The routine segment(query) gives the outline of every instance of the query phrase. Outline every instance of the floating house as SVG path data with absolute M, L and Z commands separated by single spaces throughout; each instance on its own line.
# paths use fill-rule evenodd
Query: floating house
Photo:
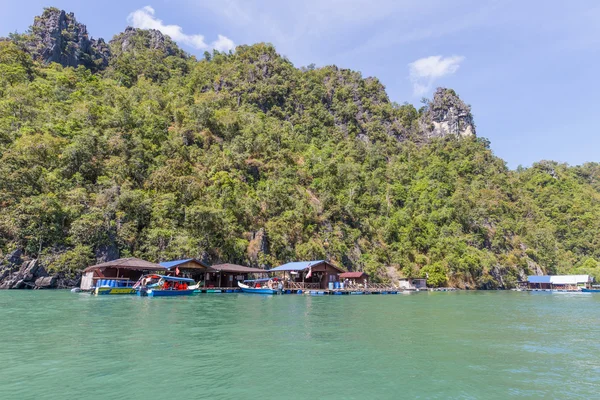
M 354 272 L 344 272 L 339 275 L 340 281 L 348 280 L 348 288 L 356 287 L 360 285 L 364 287 L 365 282 L 369 283 L 368 282 L 368 276 L 365 272 L 356 271 Z
M 88 267 L 84 269 L 80 288 L 83 290 L 90 290 L 96 286 L 123 287 L 130 286 L 131 282 L 136 282 L 142 275 L 154 272 L 161 273 L 166 273 L 168 269 L 160 265 L 136 258 L 122 258 Z M 98 281 L 101 281 L 98 285 Z
M 161 262 L 160 265 L 168 269 L 171 273 L 178 276 L 190 278 L 197 282 L 205 281 L 207 272 L 214 271 L 207 264 L 195 258 L 190 259 L 186 259 Z
M 291 262 L 269 270 L 272 273 L 280 273 L 287 279 L 286 286 L 292 289 L 324 289 L 328 288 L 329 283 L 339 282 L 339 275 L 345 271 L 324 260 L 318 260 L 314 261 L 307 261 Z
M 269 273 L 269 271 L 262 269 L 227 263 L 225 264 L 211 265 L 211 272 L 207 274 L 207 278 L 205 284 L 206 287 L 238 287 L 237 282 L 247 280 L 251 274 L 261 275 L 265 275 Z
M 531 276 L 528 276 L 527 283 L 527 288 L 534 290 L 538 289 L 541 290 L 578 290 L 581 288 L 589 288 L 594 281 L 590 275 L 535 275 Z
M 426 278 L 400 278 L 399 281 L 399 288 L 405 290 L 425 290 L 427 289 Z

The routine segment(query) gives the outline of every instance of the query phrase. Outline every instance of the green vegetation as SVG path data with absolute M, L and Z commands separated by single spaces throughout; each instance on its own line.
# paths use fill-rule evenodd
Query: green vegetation
M 53 271 L 75 271 L 110 251 L 156 261 L 186 257 L 203 257 L 209 260 L 271 266 L 291 260 L 328 258 L 347 268 L 364 270 L 376 279 L 386 280 L 386 267 L 395 267 L 410 276 L 428 275 L 431 285 L 454 285 L 485 288 L 510 287 L 525 274 L 537 271 L 592 273 L 600 277 L 600 164 L 591 163 L 575 167 L 545 161 L 511 172 L 483 138 L 450 136 L 428 140 L 419 130 L 420 109 L 390 102 L 380 81 L 334 67 L 297 69 L 267 44 L 238 47 L 234 54 L 208 53 L 199 61 L 186 55 L 168 40 L 168 51 L 150 47 L 148 34 L 138 30 L 133 37 L 134 48 L 123 52 L 122 40 L 113 41 L 109 67 L 98 74 L 81 66 L 75 69 L 35 62 L 17 41 L 0 41 L 0 256 L 18 247 L 32 257 L 38 257 Z

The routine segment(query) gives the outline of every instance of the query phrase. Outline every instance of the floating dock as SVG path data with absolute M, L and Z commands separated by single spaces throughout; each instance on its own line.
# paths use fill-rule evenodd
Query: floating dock
M 415 290 L 400 290 L 395 288 L 385 289 L 332 289 L 334 290 L 326 289 L 288 289 L 290 288 L 281 290 L 281 294 L 312 295 L 377 295 L 398 294 L 416 292 Z M 194 293 L 239 293 L 243 292 L 239 288 L 229 287 L 214 287 L 210 288 L 199 288 L 194 291 Z
M 380 295 L 403 294 L 408 294 L 412 292 L 419 292 L 419 290 L 410 289 L 386 288 L 374 288 L 330 289 L 306 289 L 286 288 L 281 290 L 281 294 L 289 295 L 293 294 L 298 295 L 326 296 L 331 295 Z M 241 288 L 229 287 L 219 287 L 203 288 L 205 287 L 196 289 L 194 293 L 242 293 Z
M 241 293 L 241 289 L 240 288 L 232 287 L 203 287 L 194 290 L 194 293 Z

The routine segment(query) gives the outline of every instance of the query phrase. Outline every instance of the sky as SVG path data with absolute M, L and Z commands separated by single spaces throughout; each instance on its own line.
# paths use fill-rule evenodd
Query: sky
M 430 97 L 437 86 L 453 88 L 472 108 L 478 135 L 489 139 L 494 153 L 505 160 L 510 168 L 529 165 L 540 160 L 554 160 L 576 165 L 589 161 L 600 162 L 600 78 L 600 1 L 594 0 L 501 0 L 295 0 L 161 0 L 84 2 L 72 0 L 23 1 L 1 0 L 0 36 L 25 31 L 44 7 L 53 6 L 75 13 L 77 19 L 86 25 L 92 37 L 108 40 L 128 26 L 158 29 L 169 35 L 187 52 L 200 56 L 207 50 L 227 51 L 240 44 L 270 42 L 298 67 L 314 64 L 318 66 L 333 65 L 360 71 L 364 77 L 375 76 L 384 84 L 391 100 L 399 103 L 410 102 L 419 108 L 422 97 Z

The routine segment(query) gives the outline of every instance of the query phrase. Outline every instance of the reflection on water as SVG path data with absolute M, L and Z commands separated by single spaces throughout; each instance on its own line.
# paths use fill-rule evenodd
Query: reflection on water
M 591 295 L 512 292 L 420 293 L 409 296 L 270 296 L 235 294 L 208 294 L 180 298 L 98 297 L 59 291 L 0 291 L 0 331 L 3 342 L 0 352 L 0 399 L 43 399 L 87 398 L 96 399 L 230 398 L 303 398 L 316 397 L 353 399 L 376 398 L 419 398 L 596 397 L 600 390 L 600 296 Z

